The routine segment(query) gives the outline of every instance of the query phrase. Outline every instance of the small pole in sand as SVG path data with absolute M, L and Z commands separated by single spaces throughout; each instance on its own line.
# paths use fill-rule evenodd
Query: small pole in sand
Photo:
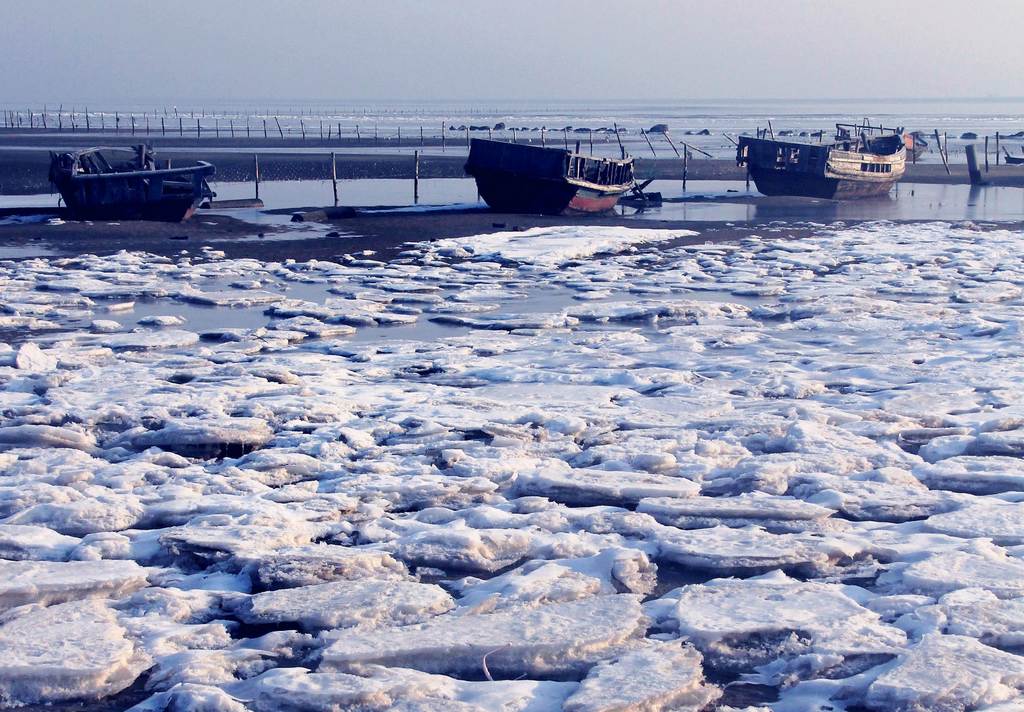
M 246 135 L 248 139 L 250 136 L 250 127 L 249 118 L 250 117 L 246 116 Z
M 148 114 L 146 116 L 146 134 L 149 135 L 150 133 L 150 120 Z
M 684 193 L 686 190 L 687 181 L 688 175 L 688 161 L 689 151 L 684 145 L 683 158 L 683 169 L 682 188 Z
M 179 136 L 183 136 L 183 119 L 180 115 L 179 118 Z
M 215 118 L 215 135 L 218 139 L 219 137 L 219 118 Z
M 166 135 L 165 117 L 161 117 L 161 135 L 164 136 Z
M 990 168 L 989 161 L 989 138 L 990 137 L 986 136 L 984 146 L 985 144 L 985 171 L 989 172 Z
M 446 123 L 442 121 L 441 134 L 441 142 L 442 152 L 446 151 L 446 138 L 445 134 L 446 130 Z
M 542 126 L 540 130 L 541 140 L 541 147 L 546 147 L 545 131 L 546 131 L 545 127 Z
M 306 137 L 303 118 L 302 120 L 300 117 L 300 129 L 302 140 L 305 141 Z
M 997 167 L 1000 163 L 1000 132 L 997 131 L 995 135 L 995 160 Z
M 268 136 L 267 127 L 267 122 L 265 117 L 262 119 L 263 133 L 265 140 Z
M 119 132 L 120 120 L 119 113 L 115 111 L 115 134 L 116 136 Z
M 424 135 L 424 130 L 422 124 L 419 128 L 420 138 L 420 143 L 421 147 L 425 146 Z
M 62 131 L 62 117 L 61 113 L 58 112 L 57 116 L 58 120 L 58 132 Z
M 934 134 L 940 156 L 943 162 L 947 175 L 951 175 L 948 163 L 947 155 L 943 149 L 942 141 L 939 132 L 935 128 Z
M 254 152 L 253 156 L 254 162 L 254 171 L 255 193 L 255 197 L 258 201 L 259 195 L 260 171 L 258 154 Z
M 196 125 L 197 139 L 202 137 L 201 136 L 201 125 L 200 121 L 201 121 L 198 117 L 196 120 Z
M 401 145 L 401 126 L 398 126 L 397 131 L 397 144 L 399 148 Z
M 131 131 L 131 135 L 134 136 L 135 134 L 135 123 L 134 114 L 130 115 Z
M 418 204 L 419 189 L 418 191 L 419 183 L 419 171 L 420 167 L 419 150 L 414 151 L 414 204 Z
M 323 120 L 321 119 L 319 123 L 320 131 L 320 140 L 323 141 L 324 139 L 324 135 L 323 130 L 324 126 L 323 124 Z
M 235 134 L 233 124 L 233 119 L 229 119 L 230 134 L 231 138 L 235 138 Z
M 467 149 L 470 145 L 470 131 L 468 125 L 465 132 L 466 144 Z
M 355 130 L 356 134 L 357 144 L 361 142 L 361 138 L 360 129 L 359 125 L 356 125 Z
M 589 139 L 589 152 L 592 156 L 593 154 L 593 131 L 592 129 L 588 129 Z
M 279 132 L 280 138 L 284 138 L 283 130 L 281 126 L 277 116 L 275 116 L 274 119 Z
M 620 150 L 621 156 L 624 160 L 626 153 L 621 139 L 620 132 L 617 126 L 617 123 L 613 123 L 613 126 L 617 140 Z
M 334 199 L 334 206 L 337 207 L 338 203 L 338 195 L 337 172 L 336 156 L 335 152 L 331 152 L 331 167 L 332 183 Z
M 340 144 L 342 137 L 342 133 L 341 124 L 342 123 L 338 122 L 337 127 L 337 139 Z

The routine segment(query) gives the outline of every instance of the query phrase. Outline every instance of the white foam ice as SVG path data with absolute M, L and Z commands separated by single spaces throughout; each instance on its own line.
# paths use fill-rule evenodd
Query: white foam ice
M 123 596 L 147 584 L 147 570 L 132 561 L 117 560 L 56 562 L 52 561 L 14 561 L 2 560 L 0 564 L 0 611 L 32 603 L 46 605 L 79 599 L 98 597 L 102 598 Z

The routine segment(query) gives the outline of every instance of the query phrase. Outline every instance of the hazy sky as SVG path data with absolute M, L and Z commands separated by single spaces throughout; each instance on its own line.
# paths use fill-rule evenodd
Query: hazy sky
M 941 97 L 1024 96 L 1021 37 L 1024 32 L 1024 0 L 633 0 L 500 0 L 263 0 L 191 2 L 187 0 L 0 0 L 0 102 L 160 101 L 321 99 L 342 102 L 383 100 L 668 99 L 739 97 Z

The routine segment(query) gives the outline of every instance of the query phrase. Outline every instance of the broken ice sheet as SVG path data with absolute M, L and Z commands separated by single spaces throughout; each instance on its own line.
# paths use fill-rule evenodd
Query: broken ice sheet
M 593 597 L 575 601 L 464 616 L 442 615 L 423 623 L 409 626 L 323 634 L 328 645 L 323 652 L 319 670 L 325 671 L 357 671 L 374 664 L 461 675 L 480 675 L 485 655 L 486 665 L 491 675 L 512 678 L 522 675 L 574 675 L 586 670 L 595 662 L 635 647 L 647 627 L 637 596 L 628 594 Z
M 0 648 L 3 652 L 0 677 L 0 705 L 23 705 L 78 700 L 97 700 L 127 688 L 151 664 L 146 656 L 132 641 L 112 610 L 103 601 L 83 600 L 27 610 L 0 624 Z
M 722 671 L 749 672 L 762 666 L 770 684 L 776 684 L 779 676 L 796 671 L 800 666 L 787 670 L 786 658 L 803 658 L 803 674 L 820 673 L 832 667 L 851 666 L 848 673 L 859 672 L 858 666 L 872 667 L 902 649 L 907 639 L 904 631 L 881 622 L 878 614 L 861 605 L 857 599 L 871 598 L 870 594 L 852 587 L 799 581 L 778 572 L 751 579 L 716 579 L 704 584 L 685 586 L 645 605 L 645 612 L 663 628 L 692 643 L 704 654 L 706 665 Z

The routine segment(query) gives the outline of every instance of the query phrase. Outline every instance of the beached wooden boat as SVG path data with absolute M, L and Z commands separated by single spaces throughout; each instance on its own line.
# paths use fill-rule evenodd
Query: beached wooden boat
M 837 124 L 836 139 L 830 144 L 815 144 L 776 140 L 765 137 L 740 137 L 737 149 L 737 165 L 747 166 L 759 192 L 770 196 L 789 195 L 841 200 L 885 195 L 905 173 L 907 152 L 902 130 L 864 125 Z
M 76 218 L 105 220 L 132 219 L 178 222 L 190 217 L 203 200 L 214 197 L 206 179 L 215 173 L 214 165 L 201 161 L 190 167 L 157 169 L 153 151 L 141 145 L 130 149 L 96 148 L 66 153 L 51 153 L 50 180 L 58 189 L 71 215 Z
M 1024 156 L 1015 156 L 1009 153 L 1009 151 L 1004 147 L 1004 161 L 1006 165 L 1024 165 Z
M 475 178 L 480 195 L 494 211 L 537 214 L 598 213 L 613 209 L 622 195 L 634 186 L 633 158 L 611 159 L 580 154 L 578 143 L 575 151 L 480 139 L 473 139 L 465 171 Z

